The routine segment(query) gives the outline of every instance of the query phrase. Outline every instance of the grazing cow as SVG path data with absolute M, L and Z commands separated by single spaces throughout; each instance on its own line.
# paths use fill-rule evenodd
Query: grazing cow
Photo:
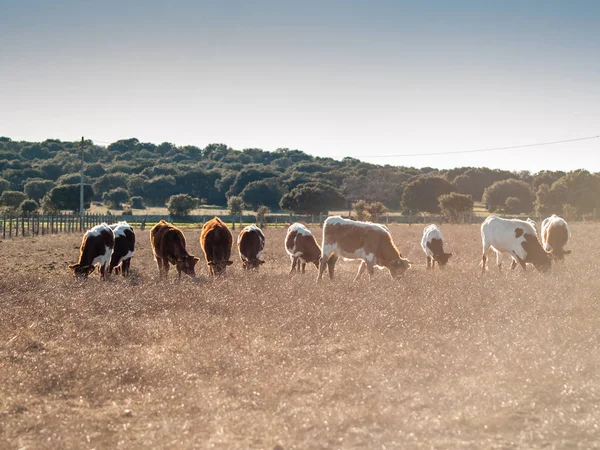
M 153 253 L 159 269 L 159 278 L 167 278 L 170 263 L 175 266 L 177 270 L 179 278 L 181 278 L 181 271 L 192 277 L 195 277 L 195 266 L 200 259 L 188 253 L 186 249 L 186 241 L 182 231 L 173 225 L 161 219 L 150 231 L 151 242 Z
M 87 278 L 95 269 L 98 264 L 100 273 L 101 279 L 106 279 L 107 272 L 113 251 L 114 245 L 114 236 L 113 232 L 105 222 L 88 230 L 84 235 L 80 249 L 80 253 L 78 262 L 69 266 L 75 276 Z
M 427 259 L 427 268 L 434 268 L 436 261 L 440 268 L 444 267 L 453 253 L 445 253 L 443 249 L 443 237 L 440 229 L 436 224 L 432 224 L 424 228 L 421 244 L 422 248 L 426 255 Z
M 130 262 L 135 250 L 135 234 L 131 226 L 126 221 L 122 221 L 115 224 L 109 225 L 114 234 L 115 243 L 108 271 L 111 273 L 114 268 L 116 274 L 120 272 L 124 276 L 129 275 Z
M 214 276 L 219 275 L 224 275 L 226 271 L 226 267 L 234 263 L 230 259 L 233 240 L 232 234 L 224 222 L 217 217 L 215 217 L 203 225 L 200 238 L 201 244 L 209 269 L 210 274 Z
M 285 248 L 291 259 L 291 267 L 290 274 L 296 270 L 300 271 L 300 264 L 302 264 L 302 273 L 305 273 L 305 268 L 307 263 L 313 263 L 318 270 L 321 254 L 321 250 L 312 233 L 301 223 L 293 223 L 288 229 L 285 241 Z
M 385 226 L 368 222 L 362 222 L 346 219 L 339 216 L 333 216 L 326 219 L 323 230 L 322 253 L 317 281 L 321 279 L 326 265 L 329 270 L 329 277 L 333 278 L 335 263 L 340 256 L 346 259 L 362 259 L 355 281 L 367 270 L 370 278 L 372 278 L 375 267 L 381 268 L 385 267 L 389 269 L 391 276 L 395 278 L 402 274 L 409 268 L 411 263 L 403 257 L 394 244 L 391 235 Z
M 265 262 L 260 259 L 265 243 L 265 238 L 261 229 L 254 225 L 249 225 L 241 231 L 238 237 L 238 250 L 244 269 L 255 269 Z
M 541 233 L 542 244 L 545 250 L 549 252 L 558 260 L 564 260 L 564 256 L 570 254 L 572 250 L 565 250 L 565 247 L 570 239 L 571 233 L 569 226 L 565 220 L 553 214 L 552 216 L 547 218 L 542 222 Z
M 545 271 L 549 269 L 551 265 L 551 255 L 544 250 L 538 240 L 536 230 L 529 222 L 516 219 L 505 219 L 494 216 L 489 216 L 483 223 L 481 227 L 481 232 L 483 248 L 482 257 L 482 273 L 485 272 L 487 259 L 486 254 L 490 247 L 496 252 L 497 258 L 497 266 L 501 270 L 503 253 L 509 253 L 513 259 L 511 270 L 516 267 L 517 261 L 525 271 L 526 267 L 526 263 L 532 263 L 537 270 Z

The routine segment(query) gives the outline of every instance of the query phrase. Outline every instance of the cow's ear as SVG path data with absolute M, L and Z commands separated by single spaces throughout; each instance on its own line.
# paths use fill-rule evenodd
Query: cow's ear
M 566 250 L 565 249 L 564 254 L 567 255 L 571 254 L 572 251 L 570 250 Z
M 194 266 L 195 265 L 201 260 L 197 257 L 193 257 Z
M 68 267 L 69 269 L 74 271 L 75 270 L 76 270 L 79 265 L 80 264 L 70 264 Z
M 226 265 L 228 265 L 228 266 L 233 264 L 233 261 L 229 260 L 227 262 L 226 260 Z
M 266 262 L 262 260 L 258 260 L 259 265 L 260 264 L 264 264 Z
M 448 258 L 452 257 L 453 254 L 451 253 L 446 253 L 446 254 Z

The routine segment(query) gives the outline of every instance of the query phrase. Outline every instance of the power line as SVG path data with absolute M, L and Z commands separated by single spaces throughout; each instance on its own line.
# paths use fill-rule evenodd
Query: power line
M 383 155 L 370 155 L 360 156 L 356 158 L 378 158 L 401 157 L 430 156 L 474 153 L 507 150 L 532 147 L 552 145 L 572 142 L 586 140 L 596 139 L 600 138 L 600 134 L 599 135 L 591 136 L 562 140 L 520 145 L 513 146 L 486 148 L 470 150 L 465 150 L 441 152 L 418 153 Z

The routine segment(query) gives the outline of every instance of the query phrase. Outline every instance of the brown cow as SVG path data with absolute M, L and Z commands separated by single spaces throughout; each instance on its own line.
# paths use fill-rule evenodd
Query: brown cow
M 355 281 L 367 270 L 370 278 L 372 278 L 375 267 L 381 268 L 385 267 L 389 269 L 391 276 L 395 278 L 402 274 L 409 268 L 411 263 L 403 257 L 394 244 L 388 229 L 384 226 L 368 222 L 362 222 L 345 219 L 339 216 L 333 216 L 325 220 L 323 232 L 322 254 L 317 281 L 321 279 L 327 264 L 330 278 L 333 278 L 335 264 L 339 256 L 348 259 L 362 259 Z
M 570 239 L 571 233 L 568 223 L 563 219 L 554 214 L 550 217 L 543 220 L 541 227 L 541 238 L 544 249 L 552 254 L 556 260 L 564 261 L 564 256 L 570 254 L 572 250 L 566 250 L 565 247 Z
M 69 265 L 69 269 L 71 269 L 76 277 L 80 277 L 87 278 L 95 269 L 95 265 L 99 266 L 101 279 L 106 279 L 109 265 L 113 251 L 115 241 L 113 232 L 105 222 L 94 227 L 86 232 L 82 241 L 78 263 Z
M 265 238 L 262 230 L 254 225 L 249 225 L 241 231 L 238 237 L 238 250 L 244 269 L 256 269 L 266 261 L 260 259 L 265 243 Z
M 234 263 L 230 260 L 233 241 L 233 237 L 231 232 L 223 221 L 217 217 L 215 217 L 203 225 L 200 238 L 201 246 L 205 256 L 209 269 L 210 275 L 224 275 L 227 266 Z
M 159 278 L 167 277 L 169 269 L 169 263 L 176 266 L 179 278 L 181 277 L 181 271 L 192 277 L 195 277 L 195 266 L 198 262 L 199 258 L 189 254 L 186 249 L 186 241 L 184 236 L 180 229 L 162 219 L 150 231 L 152 249 L 159 269 Z
M 291 267 L 290 274 L 296 270 L 300 271 L 300 264 L 302 264 L 302 273 L 305 273 L 305 268 L 307 263 L 313 263 L 318 270 L 321 253 L 321 249 L 310 231 L 302 223 L 293 223 L 288 229 L 285 241 L 285 248 L 291 259 Z

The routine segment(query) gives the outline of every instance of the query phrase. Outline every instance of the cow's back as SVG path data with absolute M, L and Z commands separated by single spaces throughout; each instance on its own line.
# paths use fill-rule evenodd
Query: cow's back
M 233 241 L 233 237 L 230 231 L 224 222 L 217 217 L 215 217 L 203 225 L 200 239 L 202 249 L 205 255 L 207 262 L 218 262 L 230 260 Z

